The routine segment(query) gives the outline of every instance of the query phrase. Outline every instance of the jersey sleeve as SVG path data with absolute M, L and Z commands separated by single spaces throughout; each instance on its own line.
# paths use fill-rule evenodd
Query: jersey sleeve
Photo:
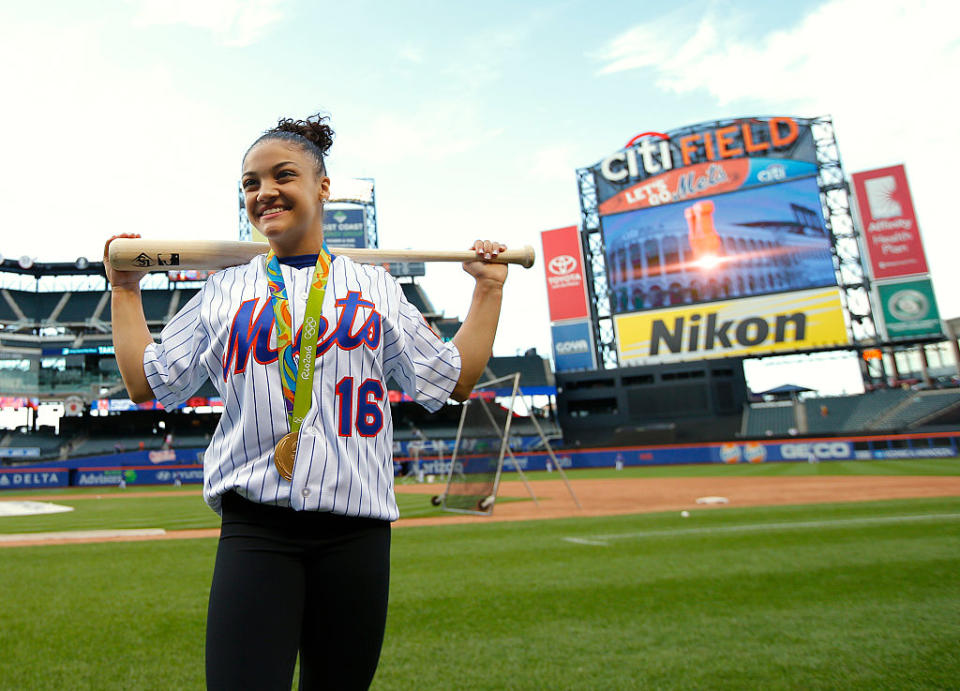
M 159 342 L 150 343 L 145 349 L 143 365 L 147 380 L 158 401 L 167 409 L 173 408 L 183 403 L 198 390 L 208 375 L 200 359 L 209 346 L 207 331 L 201 322 L 204 290 L 201 290 L 189 300 L 162 330 Z
M 453 343 L 445 342 L 430 328 L 418 309 L 407 300 L 398 284 L 396 284 L 399 307 L 397 319 L 391 332 L 385 334 L 384 364 L 386 376 L 392 376 L 407 394 L 430 412 L 434 412 L 442 407 L 449 398 L 460 376 L 461 362 L 459 351 Z

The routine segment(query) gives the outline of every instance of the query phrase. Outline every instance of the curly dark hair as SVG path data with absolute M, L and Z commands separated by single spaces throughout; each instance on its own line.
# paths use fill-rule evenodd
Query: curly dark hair
M 317 113 L 303 120 L 298 120 L 290 118 L 280 118 L 276 127 L 266 131 L 252 143 L 244 155 L 244 159 L 257 144 L 265 140 L 274 139 L 296 143 L 306 153 L 314 158 L 316 166 L 316 172 L 318 176 L 326 175 L 326 171 L 324 159 L 333 142 L 334 132 L 328 123 L 329 115 Z

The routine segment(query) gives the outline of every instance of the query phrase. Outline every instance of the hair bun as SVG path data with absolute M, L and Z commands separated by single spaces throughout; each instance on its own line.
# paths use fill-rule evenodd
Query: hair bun
M 334 132 L 328 123 L 329 119 L 328 115 L 317 113 L 303 120 L 287 118 L 281 118 L 273 132 L 287 132 L 301 136 L 314 144 L 325 157 L 333 142 Z

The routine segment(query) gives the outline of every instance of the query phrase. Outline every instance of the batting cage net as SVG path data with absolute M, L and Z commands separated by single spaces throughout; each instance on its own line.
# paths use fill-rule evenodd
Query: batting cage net
M 519 386 L 520 373 L 488 381 L 475 387 L 473 396 L 463 404 L 457 435 L 441 505 L 444 510 L 485 515 L 492 514 L 505 455 L 508 451 L 510 428 L 513 408 Z M 505 406 L 494 400 L 497 395 L 506 400 Z

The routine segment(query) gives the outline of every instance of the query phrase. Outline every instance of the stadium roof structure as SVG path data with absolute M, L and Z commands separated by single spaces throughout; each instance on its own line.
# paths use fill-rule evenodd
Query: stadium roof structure
M 758 392 L 754 395 L 766 396 L 767 395 L 776 396 L 791 395 L 812 391 L 814 390 L 800 385 L 790 384 L 785 384 L 762 392 Z
M 92 261 L 85 258 L 79 258 L 73 262 L 31 262 L 29 266 L 23 267 L 17 259 L 0 259 L 0 272 L 31 276 L 38 280 L 48 276 L 97 275 L 106 277 L 101 260 Z
M 74 262 L 40 262 L 9 260 L 0 261 L 0 389 L 7 395 L 35 397 L 41 399 L 61 400 L 75 394 L 87 400 L 110 394 L 123 388 L 113 357 L 110 307 L 110 293 L 102 263 L 81 258 Z M 151 332 L 156 336 L 171 315 L 200 288 L 199 281 L 179 281 L 166 274 L 149 274 L 141 283 L 145 315 Z

